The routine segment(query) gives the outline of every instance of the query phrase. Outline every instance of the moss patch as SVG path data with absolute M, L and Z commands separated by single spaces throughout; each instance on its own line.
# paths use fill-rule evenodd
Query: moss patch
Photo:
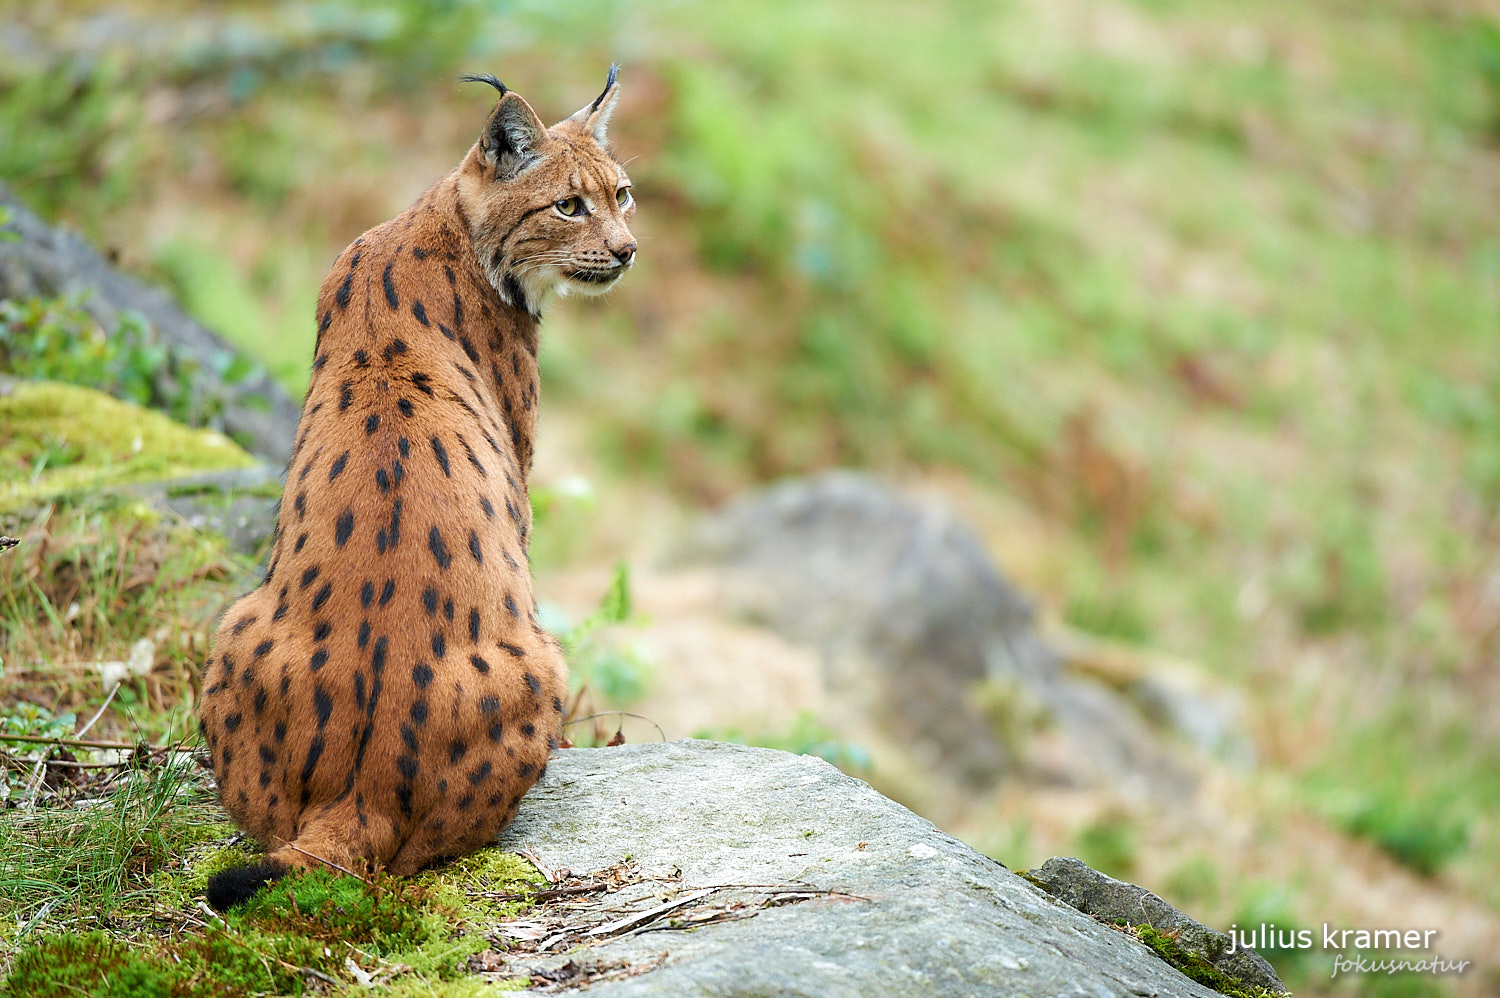
M 1165 961 L 1194 981 L 1232 998 L 1283 998 L 1283 994 L 1257 986 L 1244 983 L 1226 974 L 1199 955 L 1186 952 L 1170 937 L 1148 924 L 1142 924 L 1128 929 Z
M 413 882 L 426 891 L 429 902 L 466 920 L 495 920 L 513 917 L 530 904 L 530 897 L 546 883 L 532 864 L 521 857 L 497 847 L 490 847 L 461 858 L 441 868 L 419 874 Z
M 252 466 L 254 459 L 221 433 L 184 427 L 163 415 L 85 388 L 52 382 L 21 382 L 8 394 L 0 395 L 0 510 L 69 493 L 113 485 L 170 479 L 197 473 Z

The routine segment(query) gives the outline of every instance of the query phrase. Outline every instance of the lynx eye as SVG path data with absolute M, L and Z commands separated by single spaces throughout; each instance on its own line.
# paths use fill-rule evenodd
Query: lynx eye
M 617 204 L 623 207 L 627 205 L 631 198 L 630 187 L 626 186 L 618 189 L 616 197 Z
M 585 213 L 585 208 L 581 198 L 576 196 L 556 201 L 553 207 L 564 216 L 575 217 Z

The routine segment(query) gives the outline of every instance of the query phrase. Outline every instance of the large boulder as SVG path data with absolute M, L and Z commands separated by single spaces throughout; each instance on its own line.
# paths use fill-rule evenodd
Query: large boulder
M 234 347 L 190 317 L 165 294 L 114 268 L 76 233 L 50 225 L 0 186 L 0 203 L 8 206 L 13 216 L 7 229 L 19 235 L 19 241 L 0 241 L 0 298 L 79 296 L 82 307 L 109 334 L 118 329 L 122 314 L 134 312 L 146 320 L 155 336 L 168 348 L 173 362 L 162 366 L 155 376 L 164 395 L 176 394 L 179 379 L 186 379 L 192 392 L 211 395 L 223 401 L 222 429 L 248 449 L 280 467 L 290 459 L 300 406 L 262 370 L 257 369 L 232 385 L 222 384 L 216 375 L 237 352 Z
M 530 853 L 545 870 L 569 882 L 608 886 L 603 894 L 563 887 L 553 901 L 519 922 L 500 926 L 481 966 L 498 979 L 526 975 L 548 994 L 583 986 L 603 996 L 870 996 L 922 998 L 1007 995 L 1212 996 L 1131 937 L 1086 916 L 819 759 L 745 746 L 689 741 L 558 752 L 500 844 Z

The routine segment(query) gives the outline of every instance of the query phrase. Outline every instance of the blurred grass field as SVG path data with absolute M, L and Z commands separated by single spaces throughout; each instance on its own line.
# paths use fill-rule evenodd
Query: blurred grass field
M 46 216 L 75 226 L 259 359 L 295 395 L 305 387 L 316 289 L 335 254 L 361 231 L 400 210 L 462 156 L 489 101 L 451 79 L 460 71 L 493 71 L 553 121 L 595 93 L 610 60 L 623 63 L 624 97 L 611 132 L 638 191 L 641 266 L 607 302 L 571 302 L 549 315 L 542 349 L 550 445 L 596 479 L 600 539 L 620 536 L 616 488 L 693 509 L 774 477 L 845 463 L 943 481 L 986 531 L 1006 570 L 1073 628 L 1190 658 L 1248 693 L 1262 765 L 1293 802 L 1493 911 L 1500 911 L 1500 94 L 1500 10 L 1482 0 L 1271 0 L 1011 0 L 1007 2 L 560 4 L 490 0 L 182 5 L 0 2 L 0 178 Z M 1226 915 L 1254 910 L 1254 871 L 1185 872 L 1184 893 L 1224 875 L 1248 887 L 1197 894 Z M 619 551 L 542 540 L 539 572 Z M 1129 851 L 1130 828 L 1094 836 L 1099 855 Z

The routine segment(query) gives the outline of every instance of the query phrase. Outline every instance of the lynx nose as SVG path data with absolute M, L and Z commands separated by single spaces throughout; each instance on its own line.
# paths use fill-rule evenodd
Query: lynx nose
M 618 248 L 611 247 L 610 251 L 623 267 L 631 264 L 635 255 L 637 246 L 636 242 L 633 241 Z

